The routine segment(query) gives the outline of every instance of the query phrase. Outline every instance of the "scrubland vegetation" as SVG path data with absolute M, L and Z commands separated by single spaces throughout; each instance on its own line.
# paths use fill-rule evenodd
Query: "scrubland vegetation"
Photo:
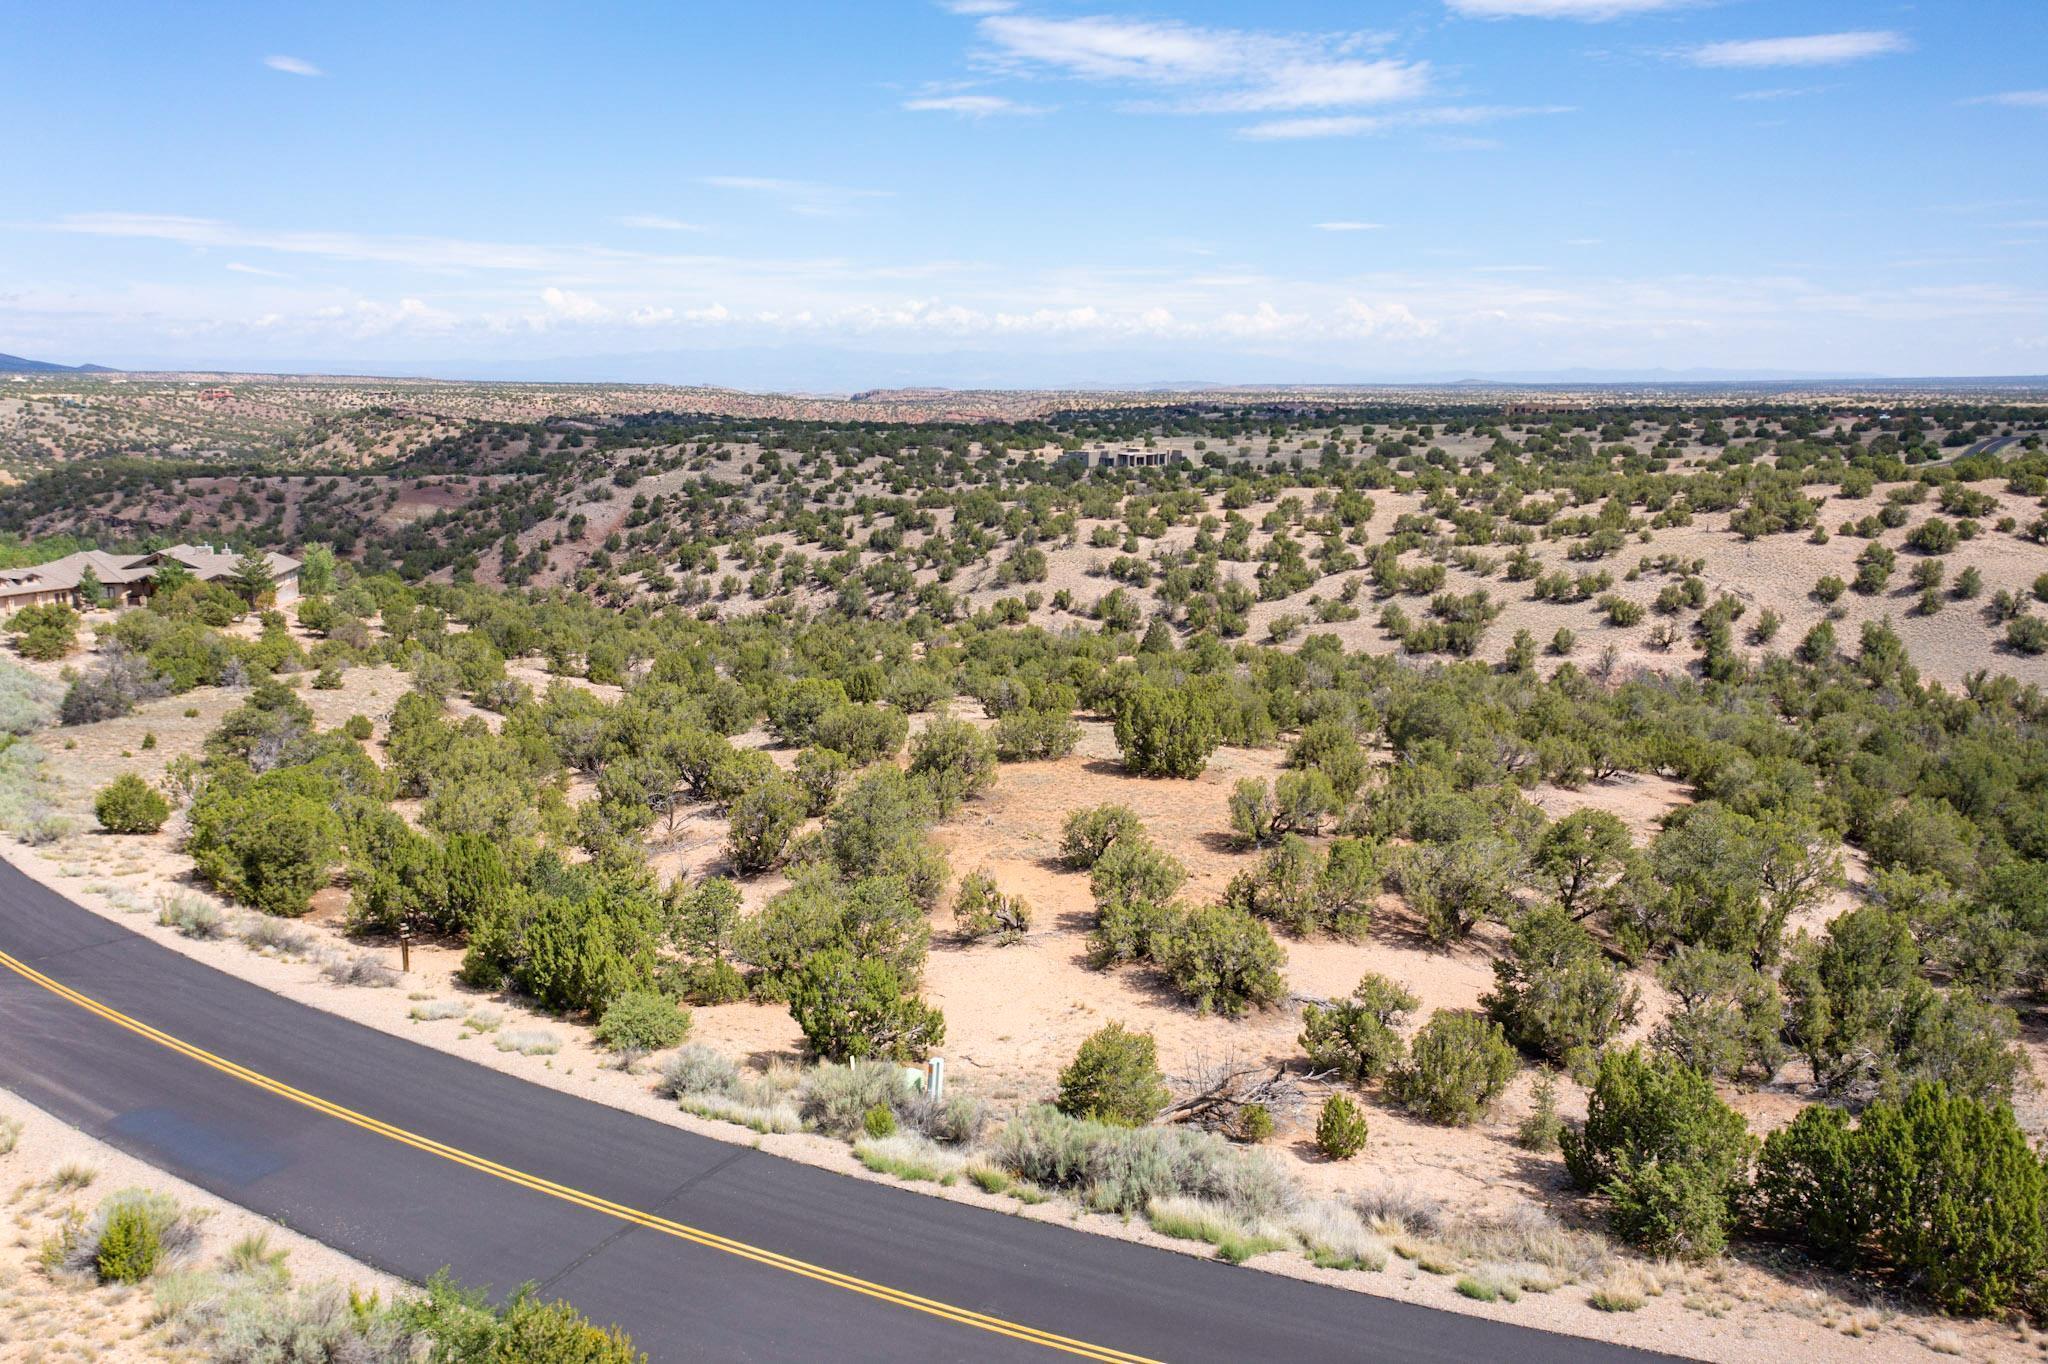
M 36 770 L 73 735 L 161 721 L 192 697 L 221 697 L 203 734 L 94 788 L 102 837 L 163 845 L 242 917 L 165 902 L 179 933 L 259 941 L 302 916 L 357 943 L 329 972 L 371 983 L 396 934 L 459 953 L 459 985 L 558 1022 L 493 1033 L 497 1049 L 545 1056 L 582 1031 L 690 1113 L 766 1133 L 823 1132 L 884 1176 L 1126 1216 L 1235 1260 L 1288 1250 L 1331 1269 L 1412 1264 L 1494 1304 L 1574 1285 L 1601 1311 L 1630 1311 L 1670 1265 L 1748 1264 L 1953 1313 L 2021 1322 L 2048 1312 L 2048 1177 L 2030 1074 L 2048 965 L 2048 708 L 2030 673 L 2048 468 L 2038 437 L 1955 459 L 2026 412 L 1591 411 L 1524 423 L 1475 412 L 1319 413 L 1194 409 L 1059 415 L 1031 424 L 873 428 L 664 416 L 467 431 L 420 455 L 470 501 L 309 556 L 305 599 L 278 610 L 261 587 L 179 586 L 0 679 L 0 710 L 25 737 L 0 750 L 0 812 L 31 841 L 79 840 Z M 933 987 L 935 952 L 953 978 L 1078 971 L 1134 1002 L 1043 1057 L 929 1100 L 904 1072 L 978 1027 L 986 994 Z M 1385 1131 L 1411 1125 L 1514 1152 L 1546 1207 L 1461 1206 L 1373 1164 Z M 25 489 L 15 528 L 46 533 L 59 488 L 117 518 L 163 476 L 83 464 Z M 1033 772 L 1065 797 L 1031 860 L 995 857 L 988 812 Z M 1774 605 L 1741 556 L 1775 540 L 1837 564 L 1844 578 Z M 1096 441 L 1179 443 L 1170 467 L 1089 473 L 1050 454 Z M 717 1046 L 727 1018 L 785 1017 L 802 1044 L 763 1066 Z M 1667 806 L 1625 819 L 1601 795 L 1654 779 L 1675 793 Z M 1192 833 L 1147 803 L 1211 789 L 1229 771 Z M 1476 966 L 1491 988 L 1441 989 L 1444 962 Z M 1162 1054 L 1166 1028 L 1218 1045 L 1204 1056 Z

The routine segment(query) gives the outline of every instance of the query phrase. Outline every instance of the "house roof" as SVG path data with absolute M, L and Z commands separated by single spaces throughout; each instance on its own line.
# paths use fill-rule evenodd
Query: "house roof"
M 104 585 L 122 585 L 149 578 L 152 574 L 152 555 L 118 555 L 92 550 L 79 552 L 42 564 L 0 571 L 0 590 L 19 593 L 70 590 L 78 587 L 88 567 Z
M 97 550 L 81 551 L 43 564 L 0 570 L 0 596 L 76 590 L 89 567 L 102 585 L 119 586 L 151 579 L 164 559 L 176 560 L 205 582 L 231 576 L 236 570 L 240 556 L 206 546 L 183 544 L 150 554 L 114 554 Z M 301 561 L 272 551 L 263 556 L 273 576 L 282 577 L 297 572 Z
M 152 564 L 162 558 L 172 559 L 182 564 L 204 581 L 232 575 L 236 570 L 240 555 L 208 545 L 180 544 L 146 557 Z M 265 554 L 265 560 L 273 576 L 295 572 L 300 566 L 300 561 L 273 551 Z

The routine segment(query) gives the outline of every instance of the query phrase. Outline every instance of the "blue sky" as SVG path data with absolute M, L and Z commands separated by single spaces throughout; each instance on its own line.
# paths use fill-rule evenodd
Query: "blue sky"
M 119 365 L 696 382 L 824 390 L 878 385 L 1370 380 L 1587 368 L 2034 375 L 2048 370 L 2048 12 L 2040 0 L 1354 0 L 1350 3 L 955 3 L 162 5 L 110 2 L 91 6 L 6 4 L 0 49 L 0 352 Z

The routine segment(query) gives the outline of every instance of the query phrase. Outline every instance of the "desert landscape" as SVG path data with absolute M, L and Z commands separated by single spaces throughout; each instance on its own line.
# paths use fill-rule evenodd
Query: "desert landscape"
M 158 6 L 115 1 L 10 12 L 0 66 L 10 211 L 0 215 L 0 1339 L 0 1360 L 221 1364 L 665 1364 L 672 1360 L 1637 1364 L 2048 1360 L 2048 203 L 2048 5 L 2008 0 L 1929 6 L 1691 0 L 1201 0 L 550 8 Z
M 137 931 L 322 1008 L 600 1101 L 844 1171 L 1379 1293 L 1720 1360 L 1791 1347 L 1813 1357 L 2028 1356 L 2038 1347 L 2023 1318 L 1945 1319 L 1876 1266 L 1846 1274 L 1774 1236 L 1750 1205 L 1639 1251 L 1556 1152 L 1591 1121 L 1620 1065 L 1704 1066 L 1705 1101 L 1759 1141 L 1802 1115 L 1894 1104 L 1921 1073 L 1976 1087 L 2034 1142 L 2046 1128 L 2032 903 L 2006 887 L 2025 861 L 2009 797 L 1940 806 L 1819 748 L 1772 776 L 1768 733 L 1713 718 L 1824 687 L 1919 710 L 1967 704 L 2028 764 L 2042 658 L 2025 643 L 2043 591 L 2041 429 L 2022 411 L 1920 418 L 1719 408 L 1656 421 L 1575 406 L 1517 420 L 1461 411 L 1258 426 L 1223 402 L 1134 430 L 1128 409 L 1078 420 L 1096 439 L 980 440 L 951 454 L 909 426 L 895 455 L 823 449 L 811 430 L 649 443 L 642 419 L 590 415 L 506 440 L 472 434 L 443 448 L 464 473 L 356 475 L 384 519 L 449 542 L 478 499 L 543 477 L 506 471 L 545 448 L 566 493 L 480 572 L 459 563 L 408 581 L 371 542 L 307 553 L 298 601 L 271 609 L 238 578 L 166 589 L 143 608 L 17 628 L 5 811 L 26 867 Z M 1101 1114 L 1072 1097 L 1077 1067 L 1104 1039 L 1141 1038 L 1139 1132 L 1186 1133 L 1208 1161 L 1251 1162 L 1271 1191 L 1119 1194 L 1038 1174 L 1034 1114 Z M 1844 918 L 1908 931 L 1928 1023 L 1871 1017 L 1855 1044 L 1815 1023 Z M 190 474 L 95 512 L 135 531 L 217 523 L 244 485 Z M 575 877 L 618 897 L 603 932 L 539 976 L 537 928 Z M 1491 1020 L 1500 1063 L 1472 1052 L 1455 1101 L 1422 1068 L 1442 1020 Z M 890 963 L 885 981 L 823 987 L 809 958 L 844 932 Z M 1753 891 L 1710 896 L 1686 857 L 1760 860 Z M 338 481 L 269 474 L 288 494 L 274 527 L 299 524 Z M 77 511 L 18 521 L 23 556 L 80 536 Z M 941 1054 L 950 1098 L 936 1108 L 894 1077 Z M 276 852 L 236 827 L 269 800 L 295 831 Z M 456 910 L 453 857 L 512 896 Z M 298 808 L 285 780 L 326 784 L 343 820 Z M 833 926 L 819 889 L 877 917 Z M 1156 452 L 1140 467 L 1093 469 L 1104 449 Z M 543 567 L 516 585 L 519 546 L 541 549 Z M 1331 1112 L 1357 1114 L 1358 1144 L 1332 1135 Z M 1991 961 L 1960 942 L 2002 933 Z

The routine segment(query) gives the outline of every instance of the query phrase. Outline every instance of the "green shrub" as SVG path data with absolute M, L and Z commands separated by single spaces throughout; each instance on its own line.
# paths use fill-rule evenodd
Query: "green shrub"
M 1496 989 L 1480 1003 L 1502 1025 L 1511 1039 L 1522 1048 L 1579 1068 L 1590 1063 L 1590 1055 L 1637 1018 L 1641 997 L 1582 925 L 1574 921 L 1561 904 L 1546 904 L 1528 909 L 1517 921 L 1505 954 L 1493 962 Z
M 747 874 L 765 871 L 780 861 L 797 829 L 801 827 L 806 811 L 806 799 L 793 784 L 778 777 L 762 782 L 738 797 L 729 808 L 728 852 L 736 869 Z
M 104 1283 L 136 1284 L 154 1273 L 160 1262 L 162 1251 L 158 1230 L 143 1206 L 133 1202 L 119 1205 L 110 1210 L 98 1238 L 94 1267 L 99 1280 Z
M 1709 1079 L 1665 1056 L 1650 1056 L 1639 1048 L 1604 1053 L 1588 1101 L 1588 1115 L 1583 1127 L 1565 1132 L 1562 1143 L 1568 1171 L 1578 1188 L 1605 1196 L 1610 1226 L 1619 1237 L 1652 1253 L 1693 1260 L 1711 1259 L 1724 1249 L 1736 1199 L 1741 1195 L 1755 1144 L 1741 1115 L 1720 1102 Z
M 1081 727 L 1068 713 L 1036 710 L 1022 710 L 1005 715 L 998 721 L 995 730 L 996 751 L 1000 761 L 1011 762 L 1062 758 L 1072 753 L 1081 736 Z
M 1952 1094 L 1939 1084 L 1918 1084 L 1900 1100 L 1873 1102 L 1852 1132 L 1842 1116 L 1813 1108 L 1768 1141 L 1759 1163 L 1755 1202 L 1763 1229 L 1801 1242 L 1837 1263 L 1881 1265 L 1907 1284 L 1917 1287 L 1944 1311 L 1981 1316 L 2021 1308 L 2041 1310 L 2048 1255 L 2048 1173 L 2006 1104 Z
M 988 874 L 977 872 L 963 877 L 956 893 L 953 914 L 962 936 L 970 940 L 992 939 L 1000 944 L 1012 944 L 1022 940 L 1031 923 L 1030 908 L 1021 896 L 1002 894 Z
M 892 1107 L 885 1103 L 879 1103 L 867 1109 L 862 1116 L 862 1129 L 869 1138 L 879 1139 L 895 1135 L 898 1126 L 895 1113 Z
M 1170 900 L 1188 878 L 1185 866 L 1141 835 L 1117 837 L 1093 863 L 1090 879 L 1091 893 L 1099 911 L 1115 904 L 1162 904 Z
M 921 781 L 929 792 L 940 815 L 950 815 L 963 801 L 986 790 L 996 779 L 997 757 L 995 740 L 965 720 L 933 719 L 912 743 L 908 769 L 911 776 Z
M 1137 775 L 1188 778 L 1199 776 L 1223 736 L 1208 702 L 1185 688 L 1168 688 L 1142 683 L 1123 696 L 1115 714 L 1115 735 L 1125 767 Z
M 614 997 L 605 1008 L 595 1030 L 596 1040 L 608 1050 L 620 1055 L 626 1065 L 649 1053 L 677 1045 L 687 1037 L 692 1021 L 688 1012 L 664 995 L 646 990 L 628 990 Z
M 1505 916 L 1514 904 L 1512 893 L 1522 870 L 1521 849 L 1510 839 L 1487 833 L 1471 833 L 1443 843 L 1418 843 L 1403 849 L 1393 871 L 1402 895 L 1423 919 L 1426 935 L 1439 944 L 1464 939 L 1482 921 Z
M 843 755 L 827 748 L 807 747 L 796 756 L 793 776 L 798 787 L 804 793 L 806 813 L 812 816 L 822 816 L 830 809 L 852 766 Z
M 1349 1160 L 1364 1149 L 1369 1137 L 1369 1125 L 1365 1113 L 1344 1094 L 1330 1094 L 1322 1105 L 1316 1127 L 1316 1143 L 1319 1151 L 1330 1160 Z
M 943 1042 L 945 1026 L 942 1013 L 915 996 L 913 983 L 886 960 L 857 956 L 843 947 L 832 947 L 809 958 L 789 987 L 790 1011 L 813 1052 L 829 1061 L 880 1056 L 903 1061 L 919 1060 Z
M 1249 1144 L 1260 1144 L 1270 1139 L 1275 1129 L 1275 1123 L 1270 1109 L 1263 1103 L 1251 1103 L 1243 1106 L 1238 1112 L 1234 1126 L 1234 1134 L 1239 1140 Z
M 1104 804 L 1095 807 L 1073 811 L 1064 820 L 1061 839 L 1061 855 L 1067 865 L 1076 870 L 1089 870 L 1118 839 L 1143 837 L 1144 830 L 1138 816 L 1125 805 Z
M 1746 1074 L 1762 1081 L 1775 1074 L 1783 1058 L 1784 1011 L 1777 982 L 1740 955 L 1686 944 L 1658 967 L 1658 979 L 1676 1003 L 1652 1036 L 1652 1045 L 1692 1068 L 1720 1079 L 1735 1079 Z
M 91 1272 L 103 1283 L 137 1284 L 190 1252 L 198 1242 L 197 1222 L 165 1194 L 134 1188 L 118 1191 L 103 1200 L 89 1224 L 64 1238 L 59 1247 L 63 1266 L 76 1272 Z
M 862 767 L 886 757 L 893 757 L 901 748 L 908 731 L 907 717 L 901 712 L 867 704 L 847 703 L 831 708 L 818 718 L 808 735 L 810 744 L 842 754 L 854 767 Z
M 157 832 L 169 817 L 170 807 L 168 800 L 135 773 L 125 773 L 101 789 L 96 795 L 94 807 L 96 817 L 103 828 L 116 834 L 143 834 Z
M 1306 1005 L 1303 1012 L 1304 1027 L 1299 1039 L 1312 1070 L 1329 1073 L 1346 1083 L 1361 1084 L 1385 1075 L 1400 1059 L 1404 1050 L 1398 1027 L 1419 1000 L 1404 988 L 1378 973 L 1369 973 L 1361 979 L 1349 998 L 1336 1000 L 1327 1005 Z
M 1176 902 L 1132 901 L 1114 899 L 1104 904 L 1089 935 L 1090 963 L 1099 968 L 1152 959 L 1157 943 L 1168 927 L 1186 914 L 1185 907 Z
M 501 1309 L 492 1309 L 481 1292 L 463 1289 L 444 1269 L 429 1280 L 421 1296 L 405 1303 L 394 1312 L 398 1322 L 416 1336 L 433 1342 L 429 1359 L 435 1364 L 583 1364 L 647 1364 L 646 1357 L 617 1326 L 599 1328 L 566 1302 L 540 1300 L 536 1284 L 521 1285 Z M 354 1350 L 334 1358 L 360 1358 Z M 410 1349 L 393 1357 L 414 1357 Z M 295 1352 L 280 1358 L 300 1358 Z
M 1757 1161 L 1751 1206 L 1757 1227 L 1765 1234 L 1805 1246 L 1824 1261 L 1846 1267 L 1855 1264 L 1869 1235 L 1872 1208 L 1859 1141 L 1846 1112 L 1823 1104 L 1803 1108 L 1793 1122 L 1771 1133 L 1765 1139 Z
M 1499 1024 L 1474 1014 L 1439 1009 L 1411 1042 L 1409 1060 L 1391 1073 L 1389 1089 L 1398 1102 L 1430 1120 L 1454 1126 L 1467 1126 L 1489 1111 L 1516 1072 L 1516 1055 Z
M 1063 1113 L 1121 1126 L 1142 1126 L 1157 1117 L 1171 1098 L 1157 1065 L 1156 1043 L 1150 1034 L 1128 1032 L 1121 1023 L 1110 1023 L 1083 1041 L 1074 1058 L 1060 1074 L 1057 1106 Z
M 360 714 L 353 714 L 342 724 L 343 732 L 350 738 L 359 742 L 366 741 L 372 737 L 373 726 L 368 717 Z
M 80 617 L 70 606 L 59 603 L 23 607 L 8 620 L 7 628 L 15 637 L 17 650 L 25 658 L 37 661 L 51 661 L 62 658 L 75 648 Z
M 327 884 L 341 850 L 341 824 L 330 803 L 286 784 L 269 785 L 270 777 L 238 785 L 209 781 L 192 803 L 186 848 L 201 878 L 230 897 L 268 913 L 294 917 L 307 912 L 312 894 Z
M 1277 1005 L 1287 994 L 1280 970 L 1285 954 L 1270 933 L 1251 915 L 1228 904 L 1202 905 L 1170 918 L 1151 934 L 1149 953 L 1178 991 L 1200 1012 L 1237 1016 L 1254 1007 L 1265 1008 Z

